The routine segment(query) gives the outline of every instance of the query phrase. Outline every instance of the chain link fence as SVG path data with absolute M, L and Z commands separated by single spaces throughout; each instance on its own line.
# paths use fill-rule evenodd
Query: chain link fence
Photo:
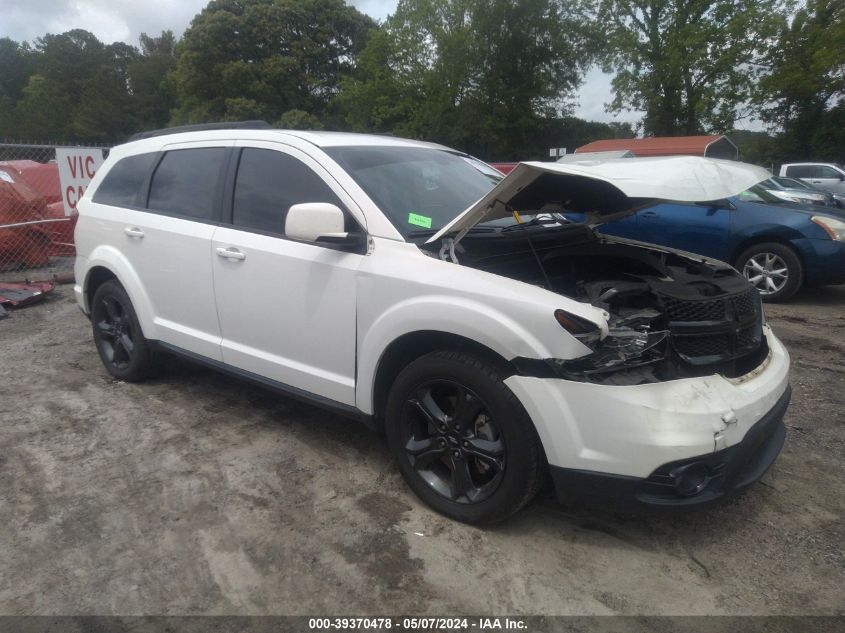
M 72 274 L 75 252 L 73 235 L 76 222 L 76 212 L 66 213 L 61 188 L 55 145 L 0 143 L 0 281 L 38 280 L 68 277 Z

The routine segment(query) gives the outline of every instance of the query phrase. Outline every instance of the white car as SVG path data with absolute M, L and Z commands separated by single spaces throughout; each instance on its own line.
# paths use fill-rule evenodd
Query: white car
M 194 125 L 190 131 L 164 130 L 113 149 L 79 204 L 75 293 L 82 310 L 91 317 L 97 350 L 112 377 L 138 381 L 152 372 L 158 352 L 173 352 L 353 417 L 383 431 L 408 486 L 437 511 L 464 522 L 504 520 L 531 500 L 549 472 L 561 499 L 581 499 L 620 507 L 683 506 L 708 502 L 758 480 L 780 452 L 785 433 L 782 418 L 789 400 L 788 353 L 765 323 L 757 292 L 730 266 L 687 253 L 598 236 L 588 224 L 611 221 L 660 199 L 703 201 L 734 195 L 766 177 L 764 170 L 737 162 L 689 157 L 597 161 L 583 164 L 521 163 L 505 178 L 473 157 L 433 144 L 381 136 Z M 564 220 L 561 211 L 584 212 L 587 224 Z
M 779 175 L 783 177 L 796 178 L 804 181 L 816 187 L 835 194 L 845 194 L 845 167 L 835 163 L 789 163 L 781 166 Z

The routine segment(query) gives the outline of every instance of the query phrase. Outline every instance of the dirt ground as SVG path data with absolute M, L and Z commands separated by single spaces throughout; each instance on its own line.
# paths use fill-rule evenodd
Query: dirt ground
M 114 382 L 103 369 L 92 344 L 89 324 L 73 303 L 70 287 L 64 285 L 49 302 L 19 311 L 0 323 L 0 614 L 737 614 L 845 614 L 845 476 L 845 287 L 807 291 L 791 304 L 767 308 L 769 320 L 792 354 L 794 398 L 786 420 L 788 435 L 784 451 L 764 480 L 738 499 L 708 510 L 665 517 L 633 517 L 559 506 L 547 490 L 517 518 L 495 528 L 479 529 L 450 521 L 423 507 L 404 485 L 392 464 L 383 440 L 360 425 L 198 367 L 172 360 L 161 377 L 139 385 Z

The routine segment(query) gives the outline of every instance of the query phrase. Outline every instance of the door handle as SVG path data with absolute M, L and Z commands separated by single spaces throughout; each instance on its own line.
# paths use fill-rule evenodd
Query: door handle
M 657 213 L 653 211 L 645 211 L 640 215 L 643 217 L 652 218 L 657 217 Z
M 136 227 L 124 227 L 124 232 L 127 236 L 140 239 L 144 237 L 144 232 L 140 229 Z
M 231 247 L 227 248 L 219 247 L 216 250 L 217 255 L 223 258 L 234 260 L 245 260 L 246 256 L 243 252 Z
M 821 184 L 821 180 L 812 180 L 811 182 L 815 184 Z

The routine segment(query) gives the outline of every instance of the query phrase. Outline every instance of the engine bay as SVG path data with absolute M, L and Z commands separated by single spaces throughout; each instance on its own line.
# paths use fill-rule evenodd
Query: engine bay
M 592 354 L 573 360 L 549 359 L 543 362 L 554 375 L 573 380 L 602 384 L 631 385 L 719 373 L 728 377 L 742 376 L 762 363 L 768 352 L 762 329 L 762 309 L 759 295 L 740 274 L 727 265 L 655 247 L 602 237 L 586 226 L 574 225 L 486 231 L 466 235 L 452 254 L 464 265 L 543 287 L 554 292 L 603 309 L 609 314 L 609 334 L 602 339 L 586 334 L 576 336 L 593 350 Z

